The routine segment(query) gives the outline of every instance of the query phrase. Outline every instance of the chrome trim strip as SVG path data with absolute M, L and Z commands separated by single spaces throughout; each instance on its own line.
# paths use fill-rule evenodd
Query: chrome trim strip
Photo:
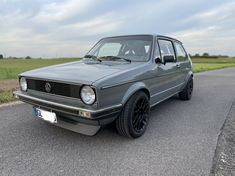
M 174 93 L 167 97 L 155 103 L 150 106 L 151 108 L 156 105 L 166 100 L 179 93 L 179 91 L 175 93 Z
M 92 110 L 81 108 L 76 107 L 62 104 L 49 101 L 38 98 L 33 97 L 28 95 L 23 94 L 18 91 L 14 92 L 14 95 L 18 96 L 20 100 L 20 96 L 21 97 L 35 101 L 36 101 L 44 103 L 51 105 L 57 106 L 59 107 L 66 108 L 72 110 L 84 111 L 92 113 L 97 113 L 101 112 L 115 108 L 118 108 L 122 106 L 122 104 L 120 104 L 104 108 L 96 110 Z
M 165 90 L 152 95 L 151 94 L 151 98 L 155 96 L 159 95 L 163 93 L 171 90 L 175 88 L 179 87 L 185 83 L 181 83 L 175 86 Z

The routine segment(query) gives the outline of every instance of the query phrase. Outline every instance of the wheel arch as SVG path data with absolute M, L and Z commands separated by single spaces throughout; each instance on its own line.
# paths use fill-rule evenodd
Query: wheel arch
M 143 91 L 148 97 L 150 100 L 150 93 L 146 85 L 142 82 L 138 82 L 134 84 L 129 87 L 129 88 L 124 95 L 122 101 L 123 106 L 129 99 L 129 98 L 137 92 L 139 91 Z
M 189 71 L 185 79 L 184 83 L 181 88 L 181 89 L 185 89 L 184 88 L 189 80 L 190 78 L 194 79 L 194 75 L 192 70 L 190 71 Z

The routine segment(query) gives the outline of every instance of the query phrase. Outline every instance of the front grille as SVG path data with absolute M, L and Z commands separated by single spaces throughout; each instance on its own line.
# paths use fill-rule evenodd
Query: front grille
M 28 89 L 34 90 L 42 92 L 44 92 L 52 94 L 59 95 L 63 96 L 76 98 L 80 99 L 80 90 L 81 86 L 79 85 L 75 85 L 64 83 L 55 82 L 42 80 L 27 79 Z M 47 91 L 45 85 L 47 84 L 45 83 L 49 83 L 51 88 L 50 91 Z

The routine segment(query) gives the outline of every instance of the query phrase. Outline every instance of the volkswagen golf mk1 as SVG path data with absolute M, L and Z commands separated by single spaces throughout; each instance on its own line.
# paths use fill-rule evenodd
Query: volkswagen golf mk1
M 157 35 L 130 35 L 110 37 L 101 39 L 82 59 L 75 62 L 46 67 L 26 72 L 19 75 L 20 89 L 13 94 L 22 101 L 27 103 L 33 105 L 33 111 L 36 118 L 44 120 L 58 126 L 80 133 L 88 135 L 95 135 L 101 127 L 111 123 L 114 123 L 119 134 L 131 138 L 136 138 L 142 136 L 145 132 L 149 122 L 150 112 L 150 108 L 167 99 L 177 94 L 181 100 L 190 100 L 193 92 L 193 80 L 192 63 L 190 58 L 181 42 L 173 38 Z

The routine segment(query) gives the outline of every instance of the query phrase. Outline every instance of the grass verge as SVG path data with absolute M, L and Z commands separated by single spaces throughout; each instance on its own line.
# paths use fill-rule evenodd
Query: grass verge
M 0 92 L 0 104 L 5 103 L 12 102 L 10 101 L 15 101 L 16 100 L 14 96 L 13 95 L 13 91 L 9 90 L 9 91 Z

